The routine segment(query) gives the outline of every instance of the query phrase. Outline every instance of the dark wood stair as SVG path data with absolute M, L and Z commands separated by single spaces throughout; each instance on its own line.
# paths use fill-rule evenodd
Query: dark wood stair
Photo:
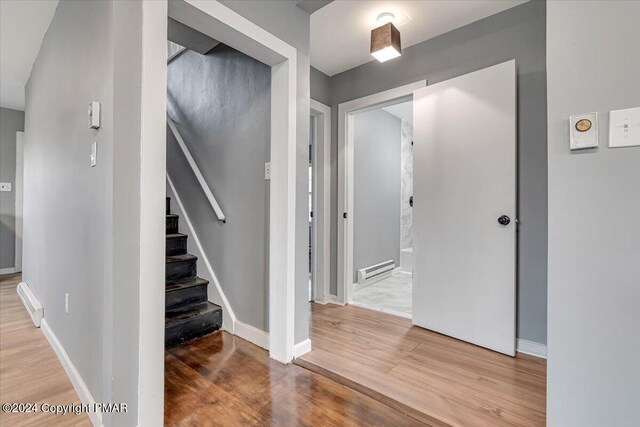
M 165 349 L 200 337 L 220 329 L 222 324 L 222 309 L 218 305 L 208 302 L 207 293 L 208 281 L 197 276 L 197 257 L 187 253 L 187 236 L 178 232 L 179 216 L 170 213 L 170 198 L 166 197 L 166 252 L 165 275 Z

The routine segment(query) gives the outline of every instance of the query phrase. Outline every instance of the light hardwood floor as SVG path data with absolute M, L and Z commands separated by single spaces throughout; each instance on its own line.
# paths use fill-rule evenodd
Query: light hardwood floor
M 15 290 L 21 278 L 19 274 L 0 276 L 0 403 L 44 403 L 59 405 L 74 403 L 79 404 L 79 399 L 63 368 L 40 329 L 35 328 Z M 42 412 L 34 413 L 8 413 L 0 412 L 0 426 L 91 426 L 88 416 L 84 414 L 77 415 L 73 414 L 57 415 Z
M 545 425 L 546 397 L 546 360 L 522 354 L 513 358 L 411 325 L 411 320 L 350 305 L 346 306 L 312 304 L 311 333 L 312 351 L 297 359 L 296 363 L 334 379 L 428 423 L 461 426 L 541 426 Z

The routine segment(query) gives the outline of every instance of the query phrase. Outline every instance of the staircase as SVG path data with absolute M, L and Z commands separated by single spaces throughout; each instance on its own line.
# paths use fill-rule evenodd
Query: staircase
M 200 337 L 220 329 L 222 322 L 222 308 L 207 301 L 207 280 L 197 277 L 197 257 L 187 253 L 187 235 L 178 233 L 178 224 L 179 216 L 171 214 L 170 205 L 170 197 L 166 197 L 166 253 L 165 276 L 165 349 Z

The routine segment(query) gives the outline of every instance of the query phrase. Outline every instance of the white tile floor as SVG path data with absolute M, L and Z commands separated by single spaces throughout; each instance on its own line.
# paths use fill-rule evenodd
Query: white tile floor
M 385 279 L 357 290 L 353 292 L 353 297 L 352 304 L 393 314 L 404 317 L 411 318 L 412 310 L 412 276 L 407 273 L 399 273 Z

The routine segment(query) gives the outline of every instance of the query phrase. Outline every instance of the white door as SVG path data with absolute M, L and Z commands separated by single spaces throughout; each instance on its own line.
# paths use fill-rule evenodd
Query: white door
M 414 92 L 414 250 L 415 261 L 413 285 L 413 324 L 509 355 L 515 355 L 516 291 L 516 87 L 515 60 L 501 64 L 419 89 Z

